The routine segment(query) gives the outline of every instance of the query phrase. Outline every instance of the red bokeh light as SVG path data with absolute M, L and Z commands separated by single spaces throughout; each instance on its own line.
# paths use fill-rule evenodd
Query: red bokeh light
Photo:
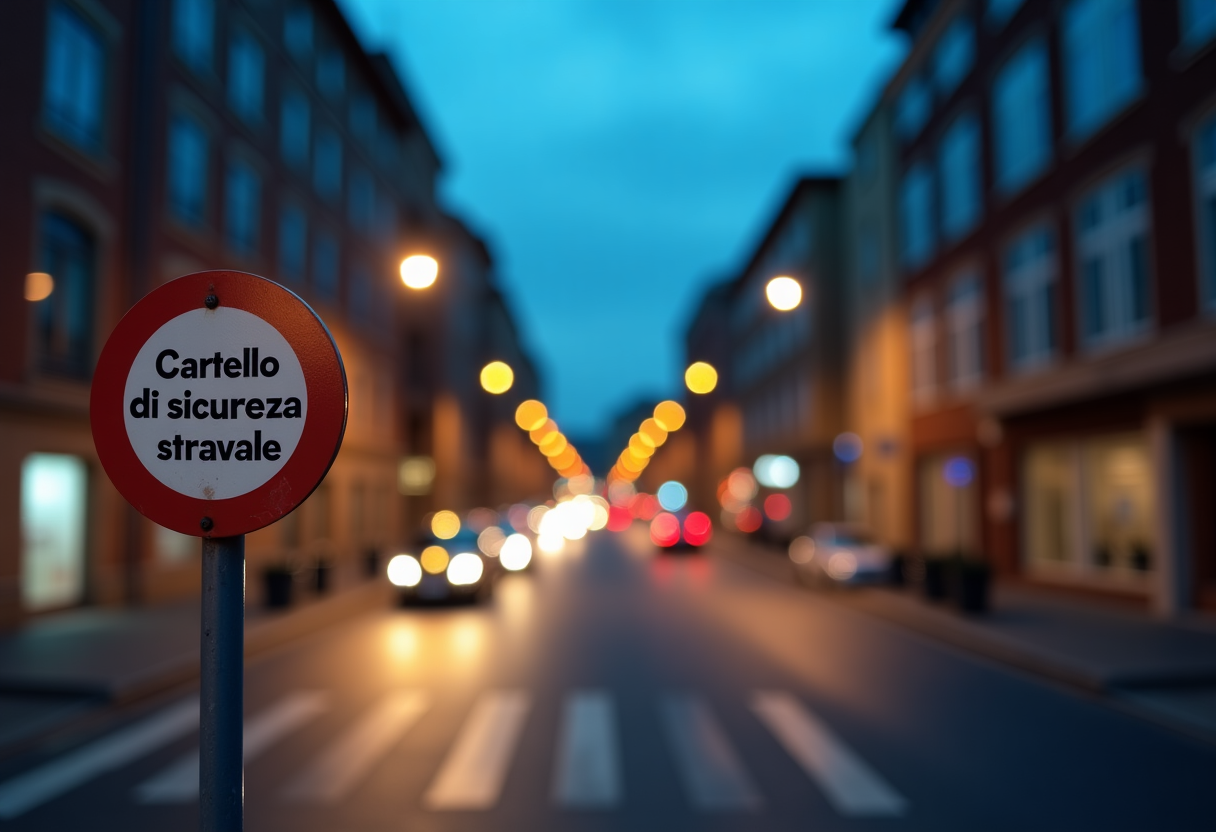
M 735 520 L 737 528 L 742 532 L 749 533 L 757 531 L 760 527 L 763 519 L 760 511 L 752 506 L 748 506 L 738 513 Z
M 771 494 L 764 499 L 764 513 L 771 520 L 779 522 L 785 520 L 790 516 L 792 509 L 791 502 L 787 496 L 783 494 Z
M 712 524 L 708 515 L 702 512 L 693 512 L 685 518 L 683 531 L 685 542 L 693 546 L 702 546 L 712 538 Z
M 638 494 L 631 503 L 630 509 L 634 516 L 644 521 L 651 521 L 661 509 L 658 499 L 654 495 L 648 494 Z
M 620 532 L 629 528 L 633 520 L 633 516 L 628 508 L 614 506 L 609 507 L 609 515 L 606 527 L 609 531 Z
M 672 514 L 663 512 L 654 516 L 650 526 L 650 535 L 652 542 L 661 547 L 671 547 L 680 541 L 680 524 L 678 518 Z

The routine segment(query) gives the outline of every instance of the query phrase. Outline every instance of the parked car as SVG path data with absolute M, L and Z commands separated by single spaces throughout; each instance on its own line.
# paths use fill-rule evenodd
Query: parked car
M 488 600 L 492 595 L 494 582 L 500 570 L 495 562 L 479 553 L 476 535 L 464 530 L 449 540 L 428 535 L 425 545 L 417 555 L 410 553 L 398 554 L 388 562 L 388 578 L 399 589 L 401 603 L 405 605 L 418 603 L 473 602 Z
M 790 543 L 789 554 L 802 581 L 814 585 L 849 585 L 886 582 L 891 574 L 893 553 L 889 548 L 877 542 L 868 531 L 858 525 L 849 523 L 818 523 L 813 526 L 807 535 L 797 537 Z

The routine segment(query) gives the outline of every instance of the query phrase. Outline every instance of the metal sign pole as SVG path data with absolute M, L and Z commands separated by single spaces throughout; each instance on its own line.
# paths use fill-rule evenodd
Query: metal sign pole
M 202 538 L 202 565 L 200 761 L 200 828 L 205 832 L 240 832 L 243 828 L 243 653 L 245 561 L 245 536 Z

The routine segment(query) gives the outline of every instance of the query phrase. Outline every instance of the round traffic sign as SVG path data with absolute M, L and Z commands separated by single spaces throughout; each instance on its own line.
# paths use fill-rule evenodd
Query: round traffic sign
M 92 430 L 100 461 L 116 488 L 138 511 L 163 526 L 192 536 L 223 537 L 247 533 L 271 524 L 301 504 L 323 479 L 341 446 L 347 414 L 347 385 L 340 354 L 323 322 L 302 299 L 282 286 L 256 275 L 230 271 L 207 271 L 184 276 L 155 289 L 136 304 L 118 324 L 101 353 L 92 385 L 90 411 Z

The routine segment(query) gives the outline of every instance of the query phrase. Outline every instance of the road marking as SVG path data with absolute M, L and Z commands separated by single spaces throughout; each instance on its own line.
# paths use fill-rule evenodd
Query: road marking
M 508 767 L 530 707 L 530 698 L 522 691 L 495 691 L 483 694 L 473 708 L 435 779 L 424 796 L 425 807 L 435 810 L 475 810 L 492 808 L 498 800 Z
M 777 692 L 757 692 L 753 698 L 752 709 L 787 751 L 819 786 L 829 801 L 840 814 L 850 816 L 880 817 L 899 816 L 907 809 L 907 801 L 824 724 L 791 695 Z
M 615 718 L 612 698 L 604 691 L 578 691 L 569 695 L 565 702 L 559 737 L 553 789 L 553 801 L 569 808 L 586 809 L 607 808 L 618 804 L 621 793 Z
M 759 808 L 762 801 L 722 729 L 705 703 L 691 696 L 670 696 L 663 700 L 661 707 L 662 720 L 689 799 L 696 808 L 704 810 L 751 810 Z
M 199 720 L 199 703 L 197 698 L 191 698 L 139 721 L 61 758 L 18 776 L 0 785 L 0 818 L 13 818 L 78 786 L 97 776 L 116 769 L 159 747 L 169 743 L 197 729 Z
M 284 789 L 284 797 L 308 803 L 333 804 L 343 800 L 387 753 L 403 734 L 411 728 L 430 706 L 424 693 L 406 690 L 389 693 L 357 721 L 302 774 Z
M 298 691 L 282 699 L 246 722 L 243 739 L 243 760 L 246 765 L 284 736 L 314 718 L 327 708 L 327 698 L 324 693 L 315 691 Z M 158 774 L 136 788 L 136 800 L 145 804 L 167 804 L 191 802 L 198 799 L 199 785 L 199 751 L 195 749 Z

